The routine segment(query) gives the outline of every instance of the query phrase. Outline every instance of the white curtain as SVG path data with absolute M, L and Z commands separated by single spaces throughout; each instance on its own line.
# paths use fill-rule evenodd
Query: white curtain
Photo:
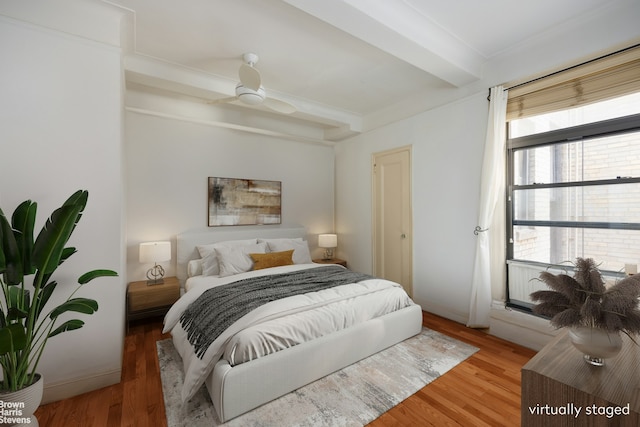
M 492 239 L 503 239 L 503 233 L 504 227 L 495 227 L 494 214 L 505 193 L 505 172 L 506 110 L 508 94 L 501 86 L 496 86 L 490 90 L 490 103 L 482 169 L 478 224 L 474 232 L 477 236 L 469 316 L 467 326 L 477 328 L 489 327 L 489 316 L 492 299 L 492 281 L 501 280 L 503 267 L 499 267 L 499 272 L 495 266 L 504 266 L 504 251 L 491 250 L 501 245 L 495 245 Z

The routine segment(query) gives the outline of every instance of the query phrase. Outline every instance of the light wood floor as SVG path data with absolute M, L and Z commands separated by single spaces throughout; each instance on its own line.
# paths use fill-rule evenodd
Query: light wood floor
M 370 424 L 371 427 L 394 426 L 520 426 L 520 368 L 533 356 L 535 352 L 431 314 L 424 313 L 423 322 L 425 326 L 475 346 L 481 349 L 472 356 Z M 41 427 L 70 427 L 129 426 L 154 427 L 167 426 L 161 388 L 155 341 L 170 337 L 161 333 L 162 326 L 160 318 L 134 323 L 126 336 L 123 360 L 122 381 L 118 384 L 65 400 L 41 406 L 36 413 Z

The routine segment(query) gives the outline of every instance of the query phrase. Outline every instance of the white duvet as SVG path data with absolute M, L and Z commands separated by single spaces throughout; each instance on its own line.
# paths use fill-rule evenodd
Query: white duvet
M 218 360 L 224 358 L 233 366 L 328 334 L 414 304 L 399 284 L 381 279 L 373 279 L 273 301 L 258 308 L 247 314 L 234 323 L 211 344 L 202 359 L 197 357 L 179 321 L 182 312 L 207 289 L 238 280 L 268 274 L 277 274 L 324 266 L 319 264 L 299 264 L 243 273 L 224 278 L 210 277 L 195 277 L 190 279 L 190 290 L 177 301 L 165 317 L 164 332 L 171 331 L 174 343 L 183 360 L 185 379 L 182 391 L 183 402 L 189 400 L 204 382 Z

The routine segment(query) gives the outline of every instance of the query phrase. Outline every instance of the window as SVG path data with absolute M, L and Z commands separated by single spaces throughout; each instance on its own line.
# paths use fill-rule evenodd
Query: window
M 640 264 L 640 92 L 577 107 L 513 120 L 508 123 L 507 241 L 508 305 L 526 309 L 531 307 L 530 292 L 547 287 L 535 279 L 549 265 L 555 266 L 556 272 L 569 269 L 577 257 L 590 257 L 601 263 L 600 268 L 612 277 L 621 276 L 626 264 Z

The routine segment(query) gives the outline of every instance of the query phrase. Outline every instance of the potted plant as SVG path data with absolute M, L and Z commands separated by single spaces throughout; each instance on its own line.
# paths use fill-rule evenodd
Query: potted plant
M 52 277 L 58 267 L 77 251 L 66 245 L 82 215 L 88 199 L 88 191 L 79 190 L 69 197 L 64 204 L 53 212 L 34 241 L 34 226 L 37 208 L 37 204 L 29 200 L 22 203 L 15 209 L 10 222 L 0 209 L 0 285 L 2 292 L 0 299 L 0 363 L 3 373 L 0 389 L 0 400 L 19 402 L 22 417 L 27 417 L 24 392 L 28 387 L 40 390 L 34 410 L 39 406 L 42 395 L 42 378 L 36 371 L 48 339 L 62 333 L 81 328 L 85 323 L 77 318 L 58 322 L 65 313 L 93 314 L 99 307 L 95 300 L 74 296 L 80 287 L 96 278 L 106 276 L 117 276 L 116 271 L 100 269 L 91 271 L 81 276 L 76 287 L 63 302 L 54 307 L 48 307 L 47 303 L 56 290 L 60 292 L 62 287 Z M 12 398 L 9 393 L 19 393 Z
M 592 258 L 577 258 L 574 277 L 564 274 L 555 275 L 545 271 L 540 274 L 540 279 L 552 290 L 542 290 L 531 293 L 532 300 L 539 302 L 532 307 L 534 313 L 549 317 L 552 325 L 558 328 L 570 327 L 569 335 L 574 345 L 585 354 L 585 360 L 593 365 L 602 366 L 605 358 L 615 356 L 621 347 L 620 332 L 624 333 L 631 338 L 640 333 L 640 309 L 638 305 L 640 294 L 640 275 L 629 276 L 607 288 L 600 272 Z

